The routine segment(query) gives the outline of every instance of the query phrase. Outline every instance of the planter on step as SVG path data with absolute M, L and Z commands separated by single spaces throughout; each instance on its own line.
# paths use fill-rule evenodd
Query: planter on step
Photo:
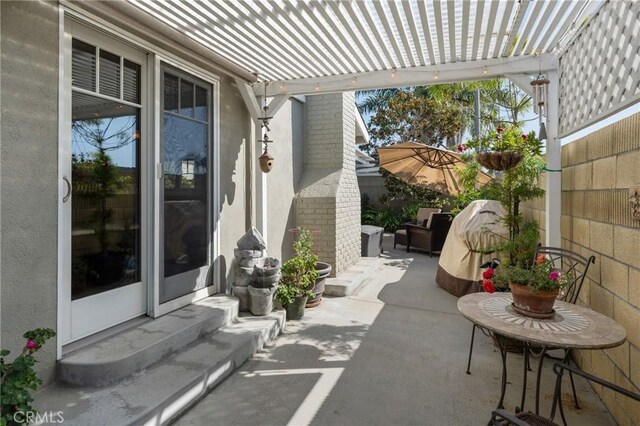
M 239 305 L 238 310 L 241 312 L 250 312 L 250 296 L 248 291 L 248 287 L 233 285 L 232 288 L 233 295 L 239 299 Z
M 255 287 L 259 287 L 266 288 L 275 286 L 281 277 L 280 273 L 281 265 L 279 260 L 275 258 L 267 257 L 259 260 L 256 264 L 253 273 L 253 281 L 252 285 Z
M 273 311 L 273 296 L 277 287 L 261 288 L 257 288 L 249 285 L 248 290 L 250 298 L 250 312 L 256 316 L 263 316 L 267 315 Z

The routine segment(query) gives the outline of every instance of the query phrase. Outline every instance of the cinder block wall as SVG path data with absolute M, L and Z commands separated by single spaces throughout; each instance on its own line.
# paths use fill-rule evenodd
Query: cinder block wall
M 626 388 L 640 392 L 640 221 L 631 219 L 629 199 L 629 186 L 640 185 L 640 114 L 636 114 L 562 147 L 562 215 L 561 230 L 563 247 L 587 255 L 596 255 L 596 264 L 592 265 L 578 302 L 618 321 L 627 330 L 627 341 L 617 348 L 598 351 L 576 351 L 575 356 L 578 363 L 586 370 Z M 597 386 L 594 388 L 620 425 L 640 425 L 640 404 Z M 544 217 L 544 200 L 529 203 L 528 215 Z
M 314 231 L 315 248 L 321 260 L 330 263 L 333 267 L 332 275 L 339 274 L 358 261 L 360 256 L 360 196 L 355 168 L 355 98 L 353 93 L 308 96 L 306 105 L 307 141 L 305 157 L 305 169 L 300 190 L 296 199 L 296 224 Z

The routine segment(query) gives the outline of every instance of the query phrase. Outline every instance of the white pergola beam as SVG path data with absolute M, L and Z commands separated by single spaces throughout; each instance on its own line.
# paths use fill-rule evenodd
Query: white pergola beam
M 531 0 L 522 0 L 518 6 L 517 12 L 512 25 L 509 36 L 503 49 L 502 57 L 506 57 L 513 53 L 512 50 L 515 51 L 515 45 L 513 50 L 511 47 L 515 42 L 520 27 L 523 19 L 529 7 Z
M 422 22 L 425 41 L 426 41 L 429 55 L 429 63 L 434 66 L 436 63 L 434 48 L 429 22 L 424 2 L 418 2 L 418 6 L 420 18 Z
M 395 87 L 404 87 L 418 85 L 438 84 L 451 82 L 480 80 L 493 78 L 508 74 L 536 73 L 540 70 L 545 71 L 558 69 L 558 60 L 556 56 L 551 54 L 542 54 L 539 60 L 535 57 L 493 58 L 471 62 L 461 62 L 444 64 L 430 65 L 408 69 L 386 70 L 313 78 L 296 79 L 277 82 L 268 86 L 267 91 L 267 97 L 285 93 L 290 96 L 340 92 Z M 253 85 L 256 95 L 262 95 L 264 90 L 263 83 Z M 435 71 L 439 72 L 439 79 L 433 80 Z
M 531 14 L 528 19 L 524 30 L 520 34 L 520 38 L 517 45 L 512 54 L 515 55 L 521 55 L 524 48 L 530 41 L 531 30 L 535 22 L 536 18 L 539 14 L 541 9 L 544 4 L 542 1 L 537 1 Z
M 533 92 L 531 84 L 531 80 L 527 74 L 505 74 L 504 76 L 510 80 L 524 92 L 533 98 Z
M 493 34 L 493 30 L 495 23 L 498 7 L 500 3 L 496 1 L 492 1 L 491 4 L 489 18 L 487 22 L 487 26 L 485 30 L 485 36 L 483 42 L 483 46 L 482 59 L 487 59 L 490 46 Z
M 474 28 L 474 32 L 472 48 L 471 60 L 474 61 L 476 60 L 478 55 L 479 43 L 481 31 L 483 17 L 484 5 L 484 0 L 479 0 L 476 4 L 476 12 Z
M 492 57 L 498 57 L 507 28 L 510 21 L 511 14 L 515 3 L 509 2 L 506 6 L 506 10 L 505 10 L 496 40 Z
M 466 1 L 463 4 L 462 18 L 461 27 L 462 31 L 461 38 L 461 60 L 466 61 L 467 56 L 468 38 L 468 34 L 470 7 L 470 2 Z
M 391 43 L 393 49 L 400 67 L 404 68 L 407 67 L 407 63 L 405 61 L 394 33 L 387 18 L 387 15 L 384 10 L 381 2 L 374 2 L 374 7 L 377 13 L 379 19 L 383 26 L 383 28 L 386 33 L 387 37 Z
M 250 115 L 254 122 L 258 122 L 257 121 L 261 114 L 261 109 L 258 102 L 256 94 L 253 87 L 249 84 L 240 79 L 236 79 L 236 83 L 241 95 Z M 261 87 L 264 87 L 263 84 L 260 84 Z
M 546 206 L 545 216 L 546 228 L 546 237 L 545 241 L 547 246 L 556 247 L 561 247 L 561 186 L 562 182 L 561 175 L 561 141 L 559 135 L 559 75 L 557 70 L 548 72 L 547 77 L 550 80 L 548 98 L 549 105 L 548 110 L 546 128 L 548 138 L 547 139 L 546 159 L 547 165 L 545 196 Z

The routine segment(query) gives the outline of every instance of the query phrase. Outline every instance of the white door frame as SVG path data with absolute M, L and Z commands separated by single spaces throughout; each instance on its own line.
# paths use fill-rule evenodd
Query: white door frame
M 160 63 L 165 62 L 202 79 L 213 86 L 212 165 L 213 192 L 212 197 L 212 262 L 215 269 L 220 252 L 220 212 L 221 208 L 220 187 L 220 76 L 193 65 L 178 55 L 182 48 L 177 45 L 171 50 L 159 47 L 114 25 L 74 4 L 64 2 L 59 9 L 59 65 L 58 142 L 70 139 L 70 110 L 71 102 L 70 79 L 71 53 L 68 48 L 72 42 L 64 21 L 70 18 L 96 28 L 114 38 L 148 52 L 145 75 L 147 79 L 143 92 L 142 102 L 147 104 L 145 109 L 147 126 L 145 130 L 149 140 L 141 148 L 141 191 L 142 203 L 148 207 L 142 218 L 150 225 L 157 223 L 157 194 L 161 170 L 159 170 L 160 156 L 157 146 L 161 129 L 160 122 Z M 219 291 L 222 278 L 226 272 L 218 268 L 213 275 L 213 285 L 164 304 L 159 304 L 159 285 L 158 262 L 159 257 L 158 230 L 156 226 L 144 226 L 142 232 L 142 258 L 147 260 L 141 266 L 142 281 L 147 283 L 147 314 L 153 317 L 160 316 Z M 58 318 L 57 359 L 62 358 L 64 344 L 68 343 L 63 337 L 70 335 L 71 287 L 62 284 L 71 277 L 70 267 L 60 253 L 70 249 L 71 223 L 63 220 L 66 206 L 59 202 L 58 207 Z M 68 191 L 63 177 L 69 177 L 68 160 L 71 156 L 71 145 L 59 143 L 58 172 L 58 199 L 62 200 Z

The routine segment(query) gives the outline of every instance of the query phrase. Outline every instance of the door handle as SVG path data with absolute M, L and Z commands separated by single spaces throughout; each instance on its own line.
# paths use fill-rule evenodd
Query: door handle
M 70 197 L 71 195 L 72 190 L 72 186 L 70 182 L 66 176 L 63 176 L 63 180 L 65 181 L 67 187 L 67 191 L 66 195 L 62 198 L 63 203 L 66 203 Z

